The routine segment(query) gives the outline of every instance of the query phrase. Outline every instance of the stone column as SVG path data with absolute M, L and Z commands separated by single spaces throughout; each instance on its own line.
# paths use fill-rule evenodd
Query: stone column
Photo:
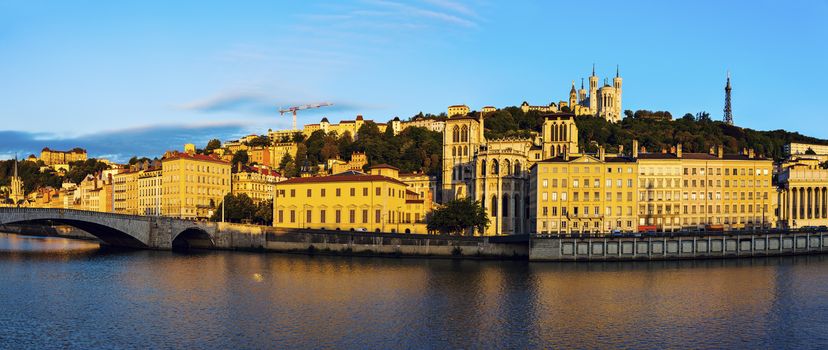
M 791 209 L 790 207 L 791 217 L 790 215 L 791 220 L 795 220 L 798 219 L 798 211 L 797 204 L 796 200 L 797 200 L 799 196 L 798 195 L 799 193 L 797 188 L 791 188 L 789 189 L 791 200 Z M 791 221 L 791 225 L 793 225 L 793 221 Z
M 810 188 L 809 200 L 809 204 L 810 210 L 809 219 L 813 219 L 816 217 L 815 208 L 815 190 L 814 188 Z

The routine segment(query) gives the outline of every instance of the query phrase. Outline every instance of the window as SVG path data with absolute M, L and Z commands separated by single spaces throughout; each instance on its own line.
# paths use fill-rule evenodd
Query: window
M 366 187 L 364 188 L 363 189 L 363 196 L 366 196 L 367 198 L 368 194 L 368 188 Z
M 352 197 L 356 196 L 355 191 L 357 189 L 353 188 L 350 188 L 350 196 Z
M 341 210 L 338 210 L 338 208 L 335 212 L 335 223 L 337 223 L 337 224 L 341 222 Z
M 341 196 L 341 189 L 339 188 L 337 188 L 335 192 L 336 192 L 336 196 L 339 197 Z
M 290 210 L 290 221 L 291 223 L 295 223 L 296 215 L 295 210 Z
M 355 210 L 351 209 L 349 212 L 349 223 L 354 224 L 356 220 L 356 217 Z
M 306 223 L 311 223 L 312 221 L 312 212 L 311 210 L 307 210 L 306 213 Z
M 312 198 L 312 189 L 307 189 L 306 194 L 306 196 L 310 198 L 311 196 Z
M 377 196 L 381 196 L 381 189 L 380 187 L 376 187 L 375 191 L 375 195 Z
M 380 223 L 381 221 L 381 210 L 376 210 L 375 213 L 375 223 Z
M 320 195 L 322 196 L 320 197 L 325 197 L 326 195 L 326 189 L 322 188 L 324 189 L 319 190 L 321 191 Z
M 363 209 L 362 212 L 362 223 L 368 223 L 368 211 L 367 209 Z M 366 190 L 363 192 L 367 192 L 367 188 L 363 189 Z

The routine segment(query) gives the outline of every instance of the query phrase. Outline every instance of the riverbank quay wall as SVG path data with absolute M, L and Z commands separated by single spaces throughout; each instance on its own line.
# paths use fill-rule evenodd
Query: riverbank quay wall
M 358 254 L 404 256 L 466 257 L 516 259 L 528 259 L 529 236 L 477 237 L 413 234 L 380 233 L 310 230 L 272 229 L 267 234 L 266 250 L 286 252 L 328 252 L 334 254 Z
M 814 254 L 828 253 L 828 232 L 770 232 L 768 233 L 728 233 L 692 235 L 679 235 L 652 237 L 575 237 L 533 236 L 530 241 L 529 254 L 529 261 L 617 261 L 734 258 Z

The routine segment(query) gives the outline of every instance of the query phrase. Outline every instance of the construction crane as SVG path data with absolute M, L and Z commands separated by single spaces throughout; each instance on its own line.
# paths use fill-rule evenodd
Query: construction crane
M 285 109 L 279 109 L 280 115 L 284 115 L 285 113 L 292 112 L 292 130 L 297 130 L 297 111 L 300 110 L 312 109 L 325 107 L 334 105 L 332 103 L 324 102 L 323 103 L 309 104 L 302 105 L 290 107 Z

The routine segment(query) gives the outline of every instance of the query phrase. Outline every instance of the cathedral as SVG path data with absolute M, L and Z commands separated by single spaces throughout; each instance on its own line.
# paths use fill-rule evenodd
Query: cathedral
M 622 80 L 618 66 L 616 70 L 616 76 L 612 80 L 612 86 L 607 79 L 604 79 L 603 85 L 599 87 L 599 78 L 595 73 L 595 68 L 593 64 L 592 74 L 588 77 L 589 85 L 589 90 L 585 90 L 583 78 L 582 80 L 580 90 L 576 90 L 575 82 L 573 80 L 568 101 L 560 101 L 557 105 L 553 102 L 546 106 L 533 106 L 524 101 L 520 107 L 524 112 L 535 111 L 546 113 L 555 113 L 565 111 L 564 107 L 577 116 L 591 115 L 601 117 L 611 122 L 616 123 L 620 121 L 623 114 L 622 103 Z
M 447 119 L 443 137 L 442 201 L 470 197 L 481 202 L 489 215 L 491 224 L 485 235 L 518 234 L 527 232 L 529 216 L 529 169 L 534 162 L 556 157 L 567 157 L 571 154 L 578 153 L 578 131 L 575 122 L 575 115 L 571 113 L 560 113 L 547 115 L 543 124 L 542 132 L 531 138 L 508 138 L 487 140 L 484 135 L 484 121 L 481 112 L 477 118 L 466 115 L 459 114 Z

